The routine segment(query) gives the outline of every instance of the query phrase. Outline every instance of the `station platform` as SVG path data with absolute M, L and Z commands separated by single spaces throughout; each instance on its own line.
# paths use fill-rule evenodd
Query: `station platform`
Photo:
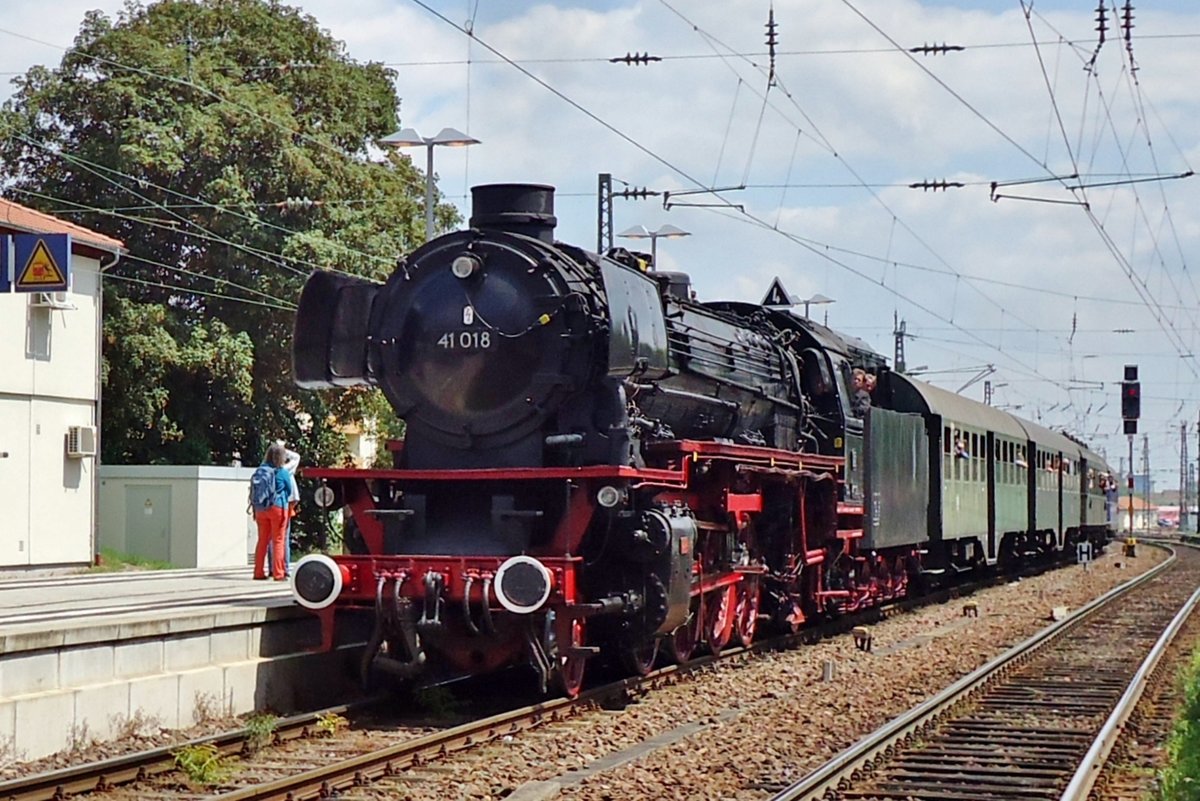
M 175 570 L 63 575 L 27 575 L 0 578 L 0 743 L 8 743 L 19 759 L 36 759 L 91 739 L 107 740 L 136 726 L 182 729 L 211 716 L 265 710 L 284 714 L 338 702 L 353 692 L 352 667 L 361 642 L 347 642 L 331 653 L 312 654 L 320 636 L 316 619 L 293 602 L 289 583 L 253 580 L 250 567 L 224 570 Z
M 159 609 L 186 609 L 206 606 L 255 605 L 270 607 L 291 605 L 290 585 L 286 582 L 252 580 L 251 568 L 132 571 L 107 573 L 47 574 L 0 578 L 0 637 L 29 623 L 41 629 L 66 627 L 95 618 L 107 619 L 119 615 L 133 615 Z

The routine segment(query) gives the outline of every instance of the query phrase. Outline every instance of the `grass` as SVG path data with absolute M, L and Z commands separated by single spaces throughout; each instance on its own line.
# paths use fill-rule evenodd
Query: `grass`
M 249 735 L 246 744 L 247 750 L 252 753 L 270 744 L 278 727 L 279 719 L 273 714 L 261 712 L 252 714 L 245 719 L 245 727 Z
M 224 783 L 232 775 L 230 761 L 221 755 L 217 747 L 211 743 L 194 745 L 186 745 L 172 752 L 176 767 L 184 773 L 193 785 L 207 787 Z
M 86 569 L 84 573 L 99 573 L 118 572 L 128 570 L 160 570 L 173 569 L 173 565 L 168 562 L 146 559 L 134 555 L 126 554 L 104 547 L 99 555 L 95 565 Z
M 1168 742 L 1168 767 L 1162 772 L 1158 797 L 1159 801 L 1200 801 L 1200 647 L 1193 652 L 1189 665 L 1184 669 L 1184 701 L 1177 720 Z

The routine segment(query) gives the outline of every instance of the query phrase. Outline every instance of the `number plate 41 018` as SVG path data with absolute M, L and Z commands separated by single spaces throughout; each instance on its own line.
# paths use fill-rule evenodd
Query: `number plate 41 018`
M 486 349 L 492 347 L 493 339 L 490 332 L 462 331 L 464 332 L 448 332 L 441 335 L 436 344 L 441 347 L 448 350 L 459 349 L 467 350 Z

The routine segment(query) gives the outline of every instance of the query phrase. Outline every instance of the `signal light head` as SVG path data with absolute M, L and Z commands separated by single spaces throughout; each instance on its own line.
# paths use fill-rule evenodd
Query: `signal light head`
M 1135 381 L 1127 381 L 1122 383 L 1121 395 L 1122 417 L 1126 420 L 1137 420 L 1140 416 L 1140 384 Z

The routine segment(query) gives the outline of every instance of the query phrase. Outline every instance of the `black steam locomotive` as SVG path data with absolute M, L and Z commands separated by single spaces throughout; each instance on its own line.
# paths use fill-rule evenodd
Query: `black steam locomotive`
M 1009 559 L 1052 556 L 1076 539 L 1100 537 L 1084 516 L 1088 489 L 1057 477 L 1058 523 L 1051 531 L 1036 528 L 1036 494 L 1029 494 L 1032 517 L 1006 531 L 992 506 L 974 520 L 954 520 L 954 537 L 943 537 L 947 499 L 941 455 L 946 438 L 970 430 L 994 469 L 1016 419 L 887 371 L 884 360 L 866 346 L 782 309 L 742 303 L 698 303 L 686 275 L 646 270 L 644 260 L 619 249 L 602 256 L 554 240 L 553 189 L 542 185 L 476 186 L 469 229 L 436 238 L 412 253 L 383 285 L 329 272 L 314 272 L 301 295 L 294 337 L 294 377 L 302 388 L 378 385 L 407 427 L 403 442 L 389 443 L 394 465 L 375 469 L 310 469 L 350 511 L 357 533 L 351 554 L 306 557 L 296 568 L 295 598 L 322 616 L 325 647 L 334 644 L 336 609 L 366 613 L 373 625 L 363 669 L 421 682 L 529 663 L 544 686 L 578 693 L 587 659 L 603 654 L 634 672 L 650 671 L 661 649 L 674 661 L 753 640 L 760 620 L 793 629 L 816 615 L 868 606 L 905 595 L 916 581 Z M 1052 441 L 1058 455 L 1095 474 L 1080 448 Z M 854 371 L 880 379 L 873 393 L 852 390 Z M 1064 489 L 1078 501 L 1063 519 Z

